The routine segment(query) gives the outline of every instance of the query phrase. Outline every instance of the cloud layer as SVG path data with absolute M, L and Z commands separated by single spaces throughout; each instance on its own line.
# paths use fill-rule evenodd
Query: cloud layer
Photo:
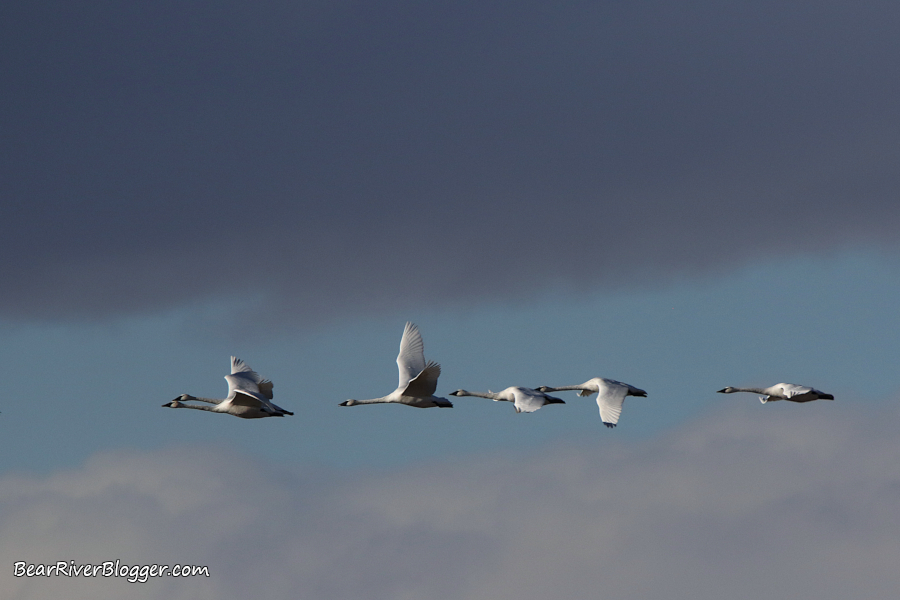
M 11 3 L 0 20 L 3 83 L 0 187 L 5 209 L 1 223 L 0 316 L 67 317 L 156 310 L 222 294 L 262 300 L 261 312 L 306 322 L 346 312 L 533 294 L 551 285 L 585 288 L 644 285 L 662 276 L 718 269 L 760 257 L 893 242 L 897 224 L 898 38 L 888 25 L 900 17 L 893 3 L 757 3 L 752 6 L 716 3 L 616 5 L 489 2 L 385 3 L 215 3 L 75 6 L 49 1 Z
M 771 407 L 764 411 L 723 411 L 657 442 L 617 445 L 604 436 L 595 442 L 537 449 L 530 455 L 477 457 L 379 474 L 296 473 L 246 460 L 225 451 L 185 448 L 143 453 L 97 455 L 82 468 L 45 477 L 7 476 L 0 480 L 0 589 L 4 599 L 66 598 L 229 598 L 420 599 L 496 598 L 525 600 L 558 597 L 705 599 L 778 597 L 830 599 L 894 597 L 900 590 L 896 562 L 900 549 L 896 510 L 900 497 L 900 446 L 895 435 L 897 414 L 866 414 L 838 423 L 804 407 Z M 100 561 L 117 559 L 127 564 L 174 563 L 209 565 L 210 578 L 152 580 L 142 584 L 110 579 L 16 578 L 11 575 L 13 562 Z

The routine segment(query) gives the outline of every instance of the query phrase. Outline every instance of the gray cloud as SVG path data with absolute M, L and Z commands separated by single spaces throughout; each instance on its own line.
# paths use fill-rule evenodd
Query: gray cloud
M 305 322 L 352 311 L 519 296 L 554 284 L 583 288 L 646 285 L 662 276 L 708 272 L 771 256 L 870 244 L 896 246 L 898 97 L 896 6 L 892 4 L 793 3 L 606 6 L 577 1 L 549 7 L 539 3 L 322 3 L 95 5 L 15 2 L 2 9 L 4 94 L 0 101 L 0 192 L 4 200 L 0 312 L 7 317 L 73 317 L 155 310 L 227 293 L 262 298 L 262 313 Z
M 726 410 L 655 442 L 617 445 L 606 440 L 536 450 L 531 455 L 475 457 L 381 474 L 296 473 L 246 460 L 223 450 L 181 448 L 137 454 L 102 453 L 80 468 L 45 477 L 7 475 L 0 482 L 0 561 L 7 573 L 0 580 L 3 598 L 121 598 L 244 598 L 261 594 L 271 598 L 376 599 L 534 598 L 564 597 L 708 599 L 778 597 L 830 599 L 895 597 L 900 588 L 896 564 L 900 534 L 895 516 L 900 494 L 900 445 L 896 438 L 897 415 L 863 412 L 844 420 L 791 406 L 777 412 Z M 178 562 L 209 565 L 210 577 L 128 584 L 120 580 L 28 579 L 9 576 L 13 562 L 97 561 L 119 559 L 129 564 Z

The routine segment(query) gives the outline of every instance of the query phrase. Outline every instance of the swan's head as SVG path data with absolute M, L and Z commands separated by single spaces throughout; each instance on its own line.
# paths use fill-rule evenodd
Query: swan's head
M 339 406 L 353 406 L 357 404 L 357 401 L 353 399 L 349 399 L 344 402 L 340 403 Z
M 193 400 L 196 398 L 188 394 L 182 394 L 171 401 L 161 406 L 164 407 L 179 408 L 183 406 L 181 403 L 183 401 Z
M 459 389 L 455 391 L 450 393 L 449 395 L 454 396 L 466 396 L 470 395 L 467 391 L 462 389 Z
M 716 393 L 734 393 L 736 390 L 732 387 L 730 387 L 730 386 L 717 391 L 719 392 Z

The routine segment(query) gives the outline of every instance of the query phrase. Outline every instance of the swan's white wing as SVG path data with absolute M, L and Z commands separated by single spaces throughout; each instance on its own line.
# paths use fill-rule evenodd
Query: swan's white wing
M 252 397 L 258 398 L 261 402 L 268 402 L 260 392 L 257 383 L 251 379 L 243 372 L 224 376 L 229 386 L 229 393 L 226 400 L 232 399 L 235 394 L 242 393 Z
M 257 384 L 247 378 L 246 373 L 238 372 L 240 373 L 224 376 L 229 385 L 229 394 L 222 404 L 247 407 L 261 409 L 267 412 L 287 412 L 270 402 L 271 396 L 261 392 Z M 265 379 L 262 383 L 271 395 L 271 382 Z
M 240 374 L 253 380 L 258 382 L 260 378 L 258 374 L 242 360 L 232 355 L 231 360 L 231 374 Z
M 432 396 L 436 391 L 438 379 L 441 373 L 441 369 L 440 364 L 430 361 L 424 369 L 406 385 L 403 395 L 415 397 L 426 398 Z
M 268 382 L 269 386 L 269 392 L 271 392 L 271 382 L 262 379 L 257 372 L 250 367 L 242 360 L 233 356 L 231 358 L 232 364 L 231 375 L 225 377 L 229 384 L 229 392 L 232 392 L 232 386 L 236 385 L 239 387 L 243 386 L 255 393 L 259 393 L 260 390 L 259 385 L 264 381 Z
M 806 402 L 816 400 L 824 397 L 825 398 L 833 399 L 833 396 L 807 386 L 802 386 L 794 384 L 777 384 L 783 389 L 784 397 L 795 402 Z
M 781 383 L 776 386 L 781 388 L 785 398 L 790 398 L 815 391 L 812 388 L 798 385 L 795 384 Z
M 259 398 L 242 391 L 237 391 L 234 396 L 230 401 L 231 404 L 237 406 L 243 406 L 253 408 L 260 408 L 268 403 L 260 400 Z
M 521 388 L 516 388 L 512 390 L 514 398 L 514 403 L 518 412 L 531 413 L 541 408 L 545 403 L 543 394 L 533 393 L 527 391 Z
M 608 385 L 601 388 L 597 400 L 598 407 L 602 422 L 608 426 L 615 426 L 617 423 L 621 414 L 624 401 L 628 391 L 628 386 L 619 383 L 618 385 Z
M 413 379 L 417 377 L 422 371 L 426 369 L 426 364 L 424 356 L 424 344 L 418 330 L 417 326 L 407 321 L 401 341 L 397 362 L 399 370 L 399 379 L 398 388 L 402 389 Z
M 260 393 L 267 399 L 272 400 L 273 398 L 273 382 L 267 379 L 263 379 L 257 384 Z
M 266 379 L 262 379 L 259 375 L 242 360 L 236 357 L 232 356 L 232 374 L 225 377 L 229 385 L 229 398 L 234 391 L 243 391 L 251 395 L 267 400 L 273 399 L 273 381 Z

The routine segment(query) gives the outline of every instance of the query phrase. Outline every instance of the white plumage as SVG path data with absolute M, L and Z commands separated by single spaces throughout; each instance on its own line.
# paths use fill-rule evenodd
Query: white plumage
M 626 396 L 646 397 L 647 393 L 643 390 L 619 381 L 597 377 L 593 378 L 582 384 L 578 385 L 556 387 L 542 386 L 536 389 L 542 392 L 553 392 L 571 390 L 579 390 L 579 396 L 586 397 L 598 393 L 597 402 L 602 423 L 610 428 L 615 427 L 620 417 Z
M 784 400 L 801 403 L 822 399 L 827 400 L 834 400 L 833 395 L 825 393 L 810 387 L 787 383 L 781 383 L 765 388 L 755 388 L 749 387 L 745 388 L 729 387 L 724 388 L 717 393 L 726 393 L 747 392 L 761 394 L 760 401 L 764 403 L 771 401 Z
M 450 395 L 457 396 L 470 396 L 486 398 L 496 401 L 505 401 L 514 403 L 514 406 L 517 413 L 530 413 L 535 411 L 547 404 L 561 404 L 565 402 L 561 399 L 549 396 L 540 391 L 534 389 L 523 387 L 513 386 L 496 393 L 490 391 L 486 392 L 471 392 L 461 389 L 451 393 Z
M 273 393 L 273 383 L 267 379 L 263 379 L 243 361 L 233 356 L 231 356 L 231 374 L 225 376 L 228 386 L 228 395 L 224 400 L 199 397 L 184 394 L 161 406 L 173 408 L 187 408 L 229 414 L 246 419 L 270 417 L 280 417 L 294 414 L 272 403 Z M 197 401 L 207 403 L 215 406 L 202 406 L 183 403 L 187 401 Z
M 391 393 L 383 397 L 365 400 L 357 400 L 351 399 L 341 403 L 340 406 L 353 406 L 365 404 L 393 403 L 422 408 L 436 407 L 452 408 L 453 404 L 446 399 L 434 396 L 441 371 L 440 365 L 432 361 L 426 362 L 424 356 L 424 344 L 416 325 L 407 321 L 401 341 L 397 362 L 399 373 L 398 387 Z

